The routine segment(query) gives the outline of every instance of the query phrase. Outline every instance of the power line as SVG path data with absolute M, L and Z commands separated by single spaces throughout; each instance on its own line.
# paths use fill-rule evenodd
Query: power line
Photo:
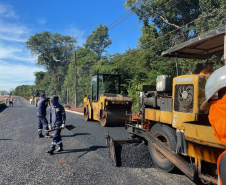
M 126 35 L 138 27 L 139 27 L 139 23 L 134 25 L 133 26 L 126 30 L 122 33 L 118 35 L 114 38 L 111 40 L 115 40 L 113 41 L 117 40 Z M 172 2 L 168 5 L 171 5 L 166 7 L 168 8 L 165 9 L 161 9 L 164 11 L 167 9 L 168 9 L 172 6 L 174 6 L 180 2 L 181 0 L 177 1 L 176 0 L 176 4 L 175 2 Z M 147 2 L 143 4 L 149 3 Z M 160 6 L 162 7 L 165 5 Z
M 133 12 L 131 12 L 131 8 L 132 9 L 131 7 L 128 11 L 115 21 L 108 26 L 108 29 L 111 30 L 112 29 L 121 23 L 133 14 Z M 137 6 L 138 2 L 134 4 L 136 5 L 133 6 L 133 8 Z
M 146 43 L 139 46 L 141 47 L 147 44 L 159 39 L 160 38 L 164 37 L 169 34 L 174 32 L 190 24 L 196 22 L 194 21 L 199 20 L 210 15 L 218 10 L 223 9 L 225 6 L 226 8 L 226 5 L 225 5 L 221 7 L 216 9 L 215 10 L 211 12 L 196 19 L 186 24 L 185 25 L 178 28 L 167 33 L 162 35 L 159 37 L 149 41 Z

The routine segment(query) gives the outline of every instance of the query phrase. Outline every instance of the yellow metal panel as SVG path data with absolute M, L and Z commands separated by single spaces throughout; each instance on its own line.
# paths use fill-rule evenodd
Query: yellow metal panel
M 226 150 L 226 145 L 224 144 L 223 144 L 217 140 L 213 133 L 213 128 L 212 126 L 208 126 L 192 124 L 184 123 L 184 133 L 185 137 L 191 138 L 192 139 L 203 144 L 205 144 L 218 147 L 225 147 Z
M 209 162 L 216 164 L 217 162 L 217 160 L 220 155 L 224 150 L 222 149 L 211 147 L 203 145 L 195 144 L 197 143 L 192 143 L 188 142 L 188 153 L 187 151 L 188 156 L 196 158 Z
M 151 109 L 145 109 L 145 119 L 146 119 L 159 122 L 164 123 L 171 124 L 172 122 L 172 112 L 163 111 Z
M 159 110 L 157 110 L 156 113 L 156 121 L 160 122 L 161 111 Z
M 93 119 L 99 121 L 99 113 L 100 107 L 99 109 L 100 105 L 100 102 L 92 102 L 93 110 Z
M 150 109 L 145 109 L 145 119 L 156 121 L 156 110 Z
M 183 122 L 194 121 L 195 121 L 195 114 L 199 112 L 199 108 L 201 104 L 205 101 L 205 85 L 208 78 L 207 76 L 203 75 L 184 75 L 182 76 L 181 76 L 174 78 L 173 83 L 173 102 L 175 102 L 174 100 L 175 94 L 175 85 L 180 85 L 193 84 L 194 88 L 193 105 L 193 111 L 192 113 L 188 113 L 178 112 L 174 111 L 174 103 L 173 104 L 173 112 L 172 125 L 174 128 L 183 129 L 184 129 Z
M 172 124 L 172 112 L 162 111 L 161 110 L 160 121 L 162 123 Z
M 182 75 L 184 76 L 179 76 L 174 78 L 173 81 L 173 112 L 172 121 L 172 125 L 174 128 L 183 129 L 184 129 L 183 124 L 183 122 L 194 121 L 195 119 L 195 113 L 199 112 L 198 111 L 198 75 Z M 178 112 L 174 110 L 174 106 L 175 100 L 174 102 L 175 92 L 175 86 L 178 85 L 188 85 L 186 84 L 191 84 L 194 86 L 193 103 L 193 111 L 192 113 Z

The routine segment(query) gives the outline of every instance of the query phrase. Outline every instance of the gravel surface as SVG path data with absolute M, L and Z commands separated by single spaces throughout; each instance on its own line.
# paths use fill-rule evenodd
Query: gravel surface
M 149 152 L 148 148 L 145 144 L 141 143 L 125 143 L 116 147 L 116 156 L 119 156 L 117 160 L 119 161 L 117 161 L 119 165 L 119 166 L 123 167 L 138 168 L 150 168 L 154 166 Z
M 108 149 L 106 148 L 105 133 L 108 129 L 111 138 L 112 136 L 115 140 L 128 138 L 128 134 L 123 127 L 117 128 L 112 127 L 108 128 L 101 127 L 100 123 L 95 121 L 85 122 L 82 115 L 67 112 L 67 123 L 77 127 L 73 130 L 68 132 L 65 128 L 62 132 L 62 137 L 65 151 L 60 153 L 55 153 L 52 157 L 46 153 L 53 139 L 45 138 L 38 138 L 37 127 L 37 116 L 36 118 L 37 108 L 33 105 L 31 105 L 21 98 L 15 98 L 14 107 L 10 107 L 0 110 L 0 149 L 1 147 L 0 156 L 0 185 L 11 184 L 15 185 L 36 184 L 60 184 L 64 185 L 77 184 L 83 184 L 87 185 L 91 184 L 122 185 L 147 185 L 145 184 L 160 185 L 164 184 L 171 185 L 183 185 L 181 184 L 195 185 L 184 174 L 168 174 L 161 170 L 151 167 L 143 166 L 143 168 L 129 167 L 115 167 L 109 158 Z M 135 146 L 142 148 L 142 145 Z M 134 155 L 136 151 L 133 151 Z

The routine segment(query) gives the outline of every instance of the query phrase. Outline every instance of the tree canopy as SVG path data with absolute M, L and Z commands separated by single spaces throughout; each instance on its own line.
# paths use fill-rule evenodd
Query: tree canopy
M 106 52 L 105 48 L 107 48 L 112 43 L 111 39 L 109 39 L 108 29 L 107 26 L 100 24 L 99 26 L 95 28 L 95 29 L 92 33 L 92 34 L 88 36 L 86 42 L 85 47 L 90 49 L 94 51 L 99 57 L 100 60 L 103 52 Z
M 226 10 L 222 6 L 226 4 L 226 0 L 156 0 L 127 0 L 124 6 L 132 12 L 136 14 L 138 18 L 143 24 L 141 28 L 141 36 L 137 40 L 137 47 L 133 49 L 129 49 L 121 53 L 104 54 L 112 43 L 109 35 L 107 26 L 101 24 L 95 28 L 87 38 L 84 47 L 75 46 L 77 40 L 70 36 L 64 36 L 58 33 L 52 33 L 45 31 L 42 33 L 38 33 L 30 37 L 26 44 L 31 53 L 38 56 L 36 64 L 45 68 L 46 72 L 35 72 L 35 88 L 46 88 L 50 95 L 56 93 L 59 95 L 62 102 L 71 104 L 75 103 L 75 79 L 77 75 L 78 81 L 78 98 L 81 106 L 85 96 L 90 96 L 91 92 L 91 76 L 97 73 L 114 74 L 121 74 L 121 87 L 123 95 L 128 95 L 133 98 L 133 108 L 139 111 L 139 90 L 141 90 L 143 85 L 155 85 L 157 76 L 164 75 L 176 76 L 176 60 L 173 58 L 165 58 L 161 57 L 161 53 L 169 48 L 207 32 L 225 25 Z M 197 63 L 204 63 L 205 60 L 178 59 L 178 65 L 179 75 L 189 74 L 194 70 Z M 219 57 L 211 58 L 215 63 L 216 68 L 222 66 L 223 61 L 220 55 Z M 22 92 L 28 92 L 29 87 L 19 86 L 14 90 L 18 95 Z M 76 47 L 76 59 L 74 53 Z

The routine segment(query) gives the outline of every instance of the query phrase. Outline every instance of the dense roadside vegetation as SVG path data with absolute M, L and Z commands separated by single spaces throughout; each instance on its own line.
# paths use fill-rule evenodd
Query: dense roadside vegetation
M 76 39 L 70 36 L 64 36 L 58 33 L 52 33 L 45 31 L 31 36 L 26 43 L 27 47 L 32 53 L 38 57 L 36 64 L 45 68 L 46 72 L 35 72 L 35 84 L 32 86 L 24 85 L 16 87 L 14 94 L 16 95 L 29 97 L 35 89 L 47 91 L 47 95 L 58 94 L 62 101 L 65 105 L 68 91 L 69 100 L 69 104 L 75 104 L 75 86 L 76 68 L 78 79 L 78 97 L 80 105 L 82 106 L 82 101 L 85 96 L 90 96 L 91 89 L 90 85 L 91 77 L 94 73 L 120 74 L 122 79 L 122 94 L 131 96 L 134 101 L 133 105 L 135 110 L 139 110 L 139 105 L 138 100 L 139 96 L 139 92 L 144 84 L 154 84 L 158 75 L 167 75 L 176 76 L 176 66 L 175 59 L 170 59 L 161 57 L 161 53 L 169 48 L 207 32 L 225 25 L 225 8 L 221 9 L 219 8 L 226 4 L 226 0 L 131 0 L 127 0 L 124 6 L 134 12 L 143 24 L 141 29 L 142 35 L 137 40 L 137 48 L 133 49 L 129 49 L 123 53 L 108 54 L 107 49 L 112 43 L 108 33 L 108 29 L 105 25 L 100 25 L 88 36 L 85 44 L 82 46 L 76 46 Z M 195 68 L 195 64 L 199 62 L 203 63 L 206 61 L 182 59 L 178 59 L 179 75 L 191 73 Z M 221 57 L 216 57 L 211 59 L 216 63 L 215 68 L 223 65 L 223 61 Z M 200 17 L 204 17 L 187 25 L 186 24 Z M 208 14 L 217 8 L 220 9 L 209 15 Z

